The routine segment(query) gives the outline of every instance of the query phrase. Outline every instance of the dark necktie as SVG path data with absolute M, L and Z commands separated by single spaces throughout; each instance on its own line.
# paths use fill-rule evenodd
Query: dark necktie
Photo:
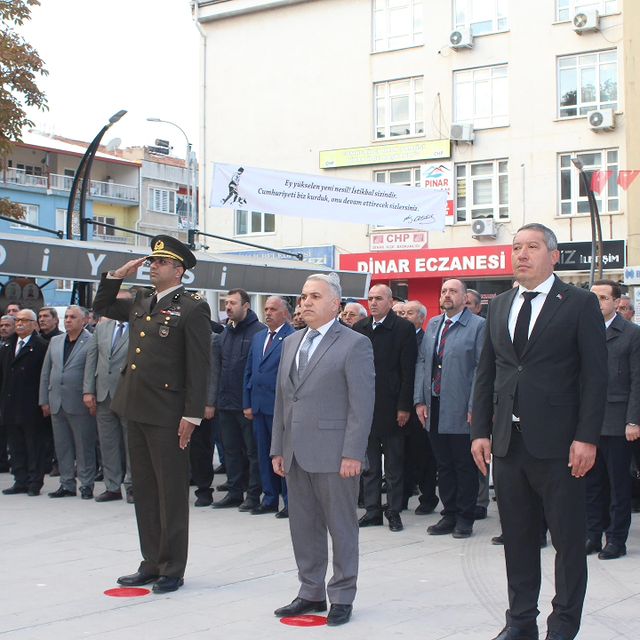
M 119 341 L 122 337 L 124 332 L 124 323 L 120 322 L 122 323 L 119 323 L 115 332 L 112 344 L 111 352 L 112 354 L 114 350 Z
M 157 303 L 157 294 L 154 294 L 151 298 L 149 311 L 152 312 L 154 308 Z
M 518 314 L 514 334 L 513 343 L 514 349 L 519 360 L 520 360 L 528 342 L 529 328 L 532 312 L 532 307 L 531 302 L 540 292 L 523 292 L 524 302 Z M 519 390 L 516 386 L 513 405 L 513 416 L 520 417 L 518 394 Z
M 266 355 L 267 353 L 270 349 L 273 343 L 274 336 L 276 335 L 276 331 L 273 331 L 269 332 L 269 337 L 264 350 L 263 355 Z
M 298 376 L 301 378 L 308 363 L 309 355 L 309 351 L 315 338 L 320 335 L 320 332 L 314 329 L 310 329 L 306 335 L 298 355 Z
M 529 292 L 527 291 L 522 294 L 524 298 L 524 302 L 518 314 L 514 332 L 513 343 L 514 349 L 520 360 L 527 344 L 529 335 L 529 326 L 531 321 L 532 309 L 532 301 L 540 292 Z
M 433 395 L 439 396 L 441 392 L 442 364 L 447 334 L 452 324 L 451 319 L 446 319 L 443 327 L 437 352 L 437 364 L 434 376 L 433 377 Z
M 372 325 L 372 329 L 375 330 L 379 327 L 378 326 L 382 324 L 382 323 L 377 321 L 373 321 Z

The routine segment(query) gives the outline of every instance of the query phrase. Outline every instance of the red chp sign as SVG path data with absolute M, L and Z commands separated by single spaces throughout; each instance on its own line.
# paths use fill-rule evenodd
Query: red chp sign
M 369 272 L 374 276 L 400 276 L 404 278 L 455 277 L 467 278 L 478 277 L 511 276 L 513 273 L 511 261 L 511 253 L 512 249 L 510 245 L 502 245 L 487 247 L 474 247 L 450 249 L 432 249 L 424 251 L 399 251 L 380 253 L 346 254 L 340 255 L 340 269 L 347 271 Z

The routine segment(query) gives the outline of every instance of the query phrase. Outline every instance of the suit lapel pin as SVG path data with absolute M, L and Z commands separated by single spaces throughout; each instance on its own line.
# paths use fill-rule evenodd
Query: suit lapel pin
M 556 295 L 557 299 L 562 300 L 563 298 L 562 294 L 559 293 Z

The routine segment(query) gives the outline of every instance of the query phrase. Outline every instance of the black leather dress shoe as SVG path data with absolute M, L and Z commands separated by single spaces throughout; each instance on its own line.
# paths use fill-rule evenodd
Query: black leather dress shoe
M 225 465 L 222 464 L 220 465 L 214 469 L 214 475 L 218 475 L 223 474 L 221 475 L 226 475 L 226 470 Z
M 455 527 L 455 520 L 450 518 L 444 517 L 437 523 L 427 528 L 427 533 L 430 535 L 446 535 L 450 534 L 454 531 Z
M 184 579 L 180 577 L 161 576 L 155 583 L 152 588 L 153 593 L 159 594 L 171 592 L 176 591 L 184 584 Z
M 418 507 L 414 510 L 416 515 L 429 515 L 434 511 L 438 504 L 439 501 L 436 497 L 435 501 L 432 500 L 424 503 L 420 503 Z
M 250 512 L 253 515 L 259 515 L 269 513 L 274 513 L 278 512 L 278 506 L 276 505 L 271 506 L 267 505 L 260 504 L 252 509 Z
M 133 491 L 132 487 L 130 487 L 126 489 L 126 502 L 129 504 L 134 504 L 134 498 Z
M 487 515 L 487 508 L 483 506 L 476 505 L 474 512 L 474 518 L 475 520 L 479 520 L 486 519 Z
M 117 579 L 117 583 L 126 586 L 142 586 L 154 582 L 158 580 L 159 576 L 154 574 L 146 574 L 142 572 L 138 571 L 134 573 L 122 576 Z
M 538 640 L 539 636 L 537 626 L 532 626 L 524 628 L 520 628 L 512 626 L 506 626 L 502 630 L 493 640 Z
M 275 515 L 276 518 L 281 519 L 287 519 L 289 516 L 287 507 L 284 507 L 282 510 L 278 511 Z
M 27 491 L 27 495 L 31 497 L 34 497 L 40 495 L 40 489 L 36 487 L 29 487 Z
M 213 502 L 212 507 L 215 508 L 224 508 L 239 507 L 243 501 L 241 497 L 233 497 L 228 494 L 219 501 Z
M 460 525 L 456 525 L 452 533 L 452 537 L 458 539 L 463 539 L 471 537 L 473 531 L 472 527 Z
M 618 544 L 611 542 L 607 542 L 602 551 L 598 554 L 598 558 L 602 560 L 616 559 L 626 555 L 626 546 L 623 544 Z
M 65 489 L 61 485 L 56 491 L 48 493 L 49 498 L 56 498 L 71 497 L 76 496 L 76 490 L 73 491 Z
M 587 556 L 591 555 L 594 553 L 602 551 L 602 545 L 600 541 L 593 540 L 588 538 L 585 545 L 585 551 Z
M 90 487 L 81 487 L 80 489 L 81 499 L 86 500 L 93 499 L 93 489 Z
M 95 502 L 106 502 L 113 501 L 122 500 L 122 493 L 119 491 L 109 491 L 107 490 L 95 497 Z
M 195 507 L 207 507 L 212 505 L 213 501 L 213 500 L 211 496 L 198 496 L 195 501 L 194 504 Z
M 387 518 L 390 531 L 394 532 L 398 532 L 403 530 L 403 524 L 399 513 L 388 509 L 385 513 L 385 517 Z M 334 606 L 343 606 L 341 605 L 331 605 Z
M 503 536 L 501 533 L 500 535 L 492 537 L 490 542 L 494 545 L 504 545 L 504 541 Z
M 327 618 L 327 626 L 338 626 L 347 623 L 350 619 L 352 612 L 352 605 L 332 604 Z
M 254 509 L 260 505 L 254 499 L 247 498 L 239 505 L 238 510 L 242 512 L 250 512 Z
M 568 636 L 563 635 L 553 631 L 548 631 L 547 635 L 546 636 L 546 640 L 569 640 Z
M 383 519 L 382 514 L 373 514 L 365 513 L 359 520 L 359 527 L 379 526 L 383 525 Z
M 20 486 L 15 484 L 10 487 L 2 490 L 2 494 L 7 495 L 26 494 L 28 492 L 28 488 L 25 486 Z
M 219 491 L 228 491 L 229 489 L 229 487 L 228 482 L 225 482 L 221 484 L 215 487 Z
M 324 612 L 327 608 L 326 600 L 316 601 L 312 601 L 297 597 L 290 604 L 277 609 L 274 611 L 274 615 L 280 617 L 287 617 L 301 615 L 314 612 Z

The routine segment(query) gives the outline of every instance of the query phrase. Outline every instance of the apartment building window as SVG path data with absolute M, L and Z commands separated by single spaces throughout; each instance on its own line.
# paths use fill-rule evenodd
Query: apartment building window
M 498 66 L 484 67 L 458 71 L 454 72 L 454 119 L 456 123 L 470 123 L 477 129 L 504 126 L 509 125 L 508 104 L 508 73 L 507 64 Z
M 275 233 L 275 215 L 257 211 L 235 210 L 235 235 L 246 235 L 271 233 Z
M 31 204 L 20 204 L 19 206 L 22 208 L 25 214 L 22 221 L 30 224 L 39 225 L 39 206 Z M 16 221 L 15 223 L 11 223 L 10 227 L 16 229 L 28 230 L 30 228 Z
M 609 177 L 601 186 L 600 193 L 594 193 L 600 213 L 610 213 L 619 211 L 620 207 L 618 179 L 618 160 L 619 156 L 617 148 L 592 151 L 559 154 L 559 189 L 560 195 L 559 210 L 560 216 L 589 214 L 590 210 L 587 195 L 579 174 L 571 162 L 571 157 L 576 157 L 582 161 L 590 185 L 593 174 L 598 171 L 607 172 Z
M 508 162 L 505 158 L 491 161 L 460 164 L 455 164 L 455 223 L 467 223 L 479 218 L 493 218 L 497 220 L 505 220 L 509 218 Z
M 103 226 L 99 224 L 94 224 L 94 235 L 101 236 L 115 236 L 115 229 L 108 227 Z M 94 221 L 97 223 L 105 223 L 111 225 L 115 225 L 117 220 L 113 217 L 99 216 L 94 216 Z
M 176 192 L 171 190 L 149 187 L 149 203 L 148 208 L 153 211 L 164 213 L 175 214 L 176 212 Z
M 375 117 L 375 138 L 384 139 L 419 135 L 424 133 L 423 106 L 423 77 L 414 77 L 406 79 L 379 83 L 374 83 Z
M 558 21 L 571 21 L 577 12 L 597 10 L 600 15 L 606 15 L 618 12 L 618 0 L 556 0 L 556 17 Z
M 423 0 L 373 0 L 373 52 L 397 49 L 423 44 Z
M 70 292 L 73 288 L 73 280 L 62 279 L 58 279 L 56 282 L 56 289 L 59 291 Z
M 508 29 L 507 11 L 507 0 L 454 0 L 454 29 L 460 29 L 464 28 L 469 29 L 474 36 L 495 32 L 504 31 Z
M 373 171 L 373 180 L 380 183 L 385 183 L 397 185 L 418 187 L 420 186 L 421 174 L 420 167 L 406 167 L 408 168 Z M 397 228 L 397 226 L 393 227 L 386 225 L 370 225 L 371 229 Z
M 67 210 L 59 207 L 56 211 L 56 230 L 60 230 L 64 232 L 66 238 L 66 228 Z M 72 222 L 72 228 L 73 238 L 80 238 L 80 229 L 79 216 L 74 214 Z
M 617 109 L 618 88 L 617 71 L 617 50 L 612 50 L 577 55 L 558 57 L 558 66 L 559 118 L 585 115 L 592 110 L 606 108 Z

